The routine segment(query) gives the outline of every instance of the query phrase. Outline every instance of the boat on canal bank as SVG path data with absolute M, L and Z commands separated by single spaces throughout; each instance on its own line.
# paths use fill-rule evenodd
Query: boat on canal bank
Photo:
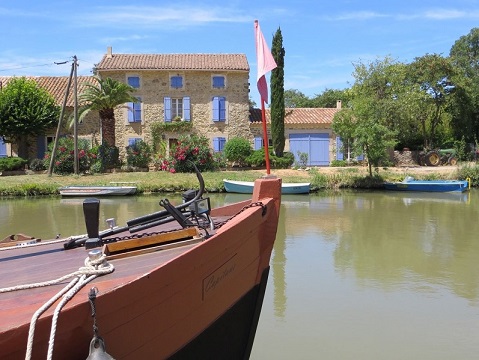
M 249 194 L 253 193 L 254 182 L 246 181 L 237 181 L 224 179 L 223 182 L 226 192 L 234 193 L 238 193 Z M 281 189 L 282 194 L 308 194 L 310 191 L 310 183 L 283 183 Z
M 470 189 L 470 180 L 417 180 L 410 176 L 408 176 L 401 182 L 385 182 L 383 187 L 387 190 L 402 191 L 429 192 L 463 192 Z
M 119 196 L 134 195 L 137 190 L 137 186 L 131 185 L 116 185 L 104 186 L 82 185 L 77 185 L 75 186 L 65 186 L 58 189 L 61 196 L 64 197 L 84 197 L 97 196 L 101 197 L 108 196 Z
M 107 229 L 99 231 L 100 199 L 86 198 L 83 205 L 87 234 L 49 241 L 23 240 L 1 243 L 0 248 L 0 317 L 0 358 L 5 359 L 66 359 L 84 359 L 90 354 L 109 353 L 113 358 L 130 359 L 175 359 L 216 357 L 234 359 L 249 358 L 263 301 L 270 265 L 270 259 L 276 235 L 281 199 L 281 179 L 257 179 L 250 199 L 213 209 L 209 209 L 209 198 L 203 198 L 204 183 L 199 172 L 200 190 L 185 193 L 182 205 L 174 206 L 166 199 L 159 201 L 164 210 L 129 220 L 125 226 L 119 227 L 112 223 Z

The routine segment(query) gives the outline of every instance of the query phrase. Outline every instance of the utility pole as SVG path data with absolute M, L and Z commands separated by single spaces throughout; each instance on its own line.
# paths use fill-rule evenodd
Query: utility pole
M 77 87 L 77 69 L 78 65 L 76 56 L 77 55 L 73 56 L 74 78 L 74 171 L 75 175 L 79 175 L 79 166 L 78 145 L 78 110 Z
M 48 176 L 52 176 L 54 160 L 55 160 L 56 152 L 62 124 L 63 120 L 64 113 L 71 85 L 72 78 L 74 73 L 74 68 L 75 66 L 73 62 L 71 70 L 67 87 L 65 93 L 65 95 L 63 103 L 61 110 L 60 117 L 58 122 L 56 134 L 52 151 L 50 161 L 48 172 Z

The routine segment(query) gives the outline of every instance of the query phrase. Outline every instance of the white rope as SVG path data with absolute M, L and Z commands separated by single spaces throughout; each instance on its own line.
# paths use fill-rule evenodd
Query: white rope
M 106 257 L 103 253 L 98 259 L 93 260 L 86 258 L 84 267 L 80 267 L 78 271 L 62 277 L 58 279 L 35 284 L 28 284 L 10 288 L 0 289 L 0 293 L 4 292 L 30 288 L 48 286 L 48 285 L 57 284 L 59 279 L 65 279 L 70 277 L 74 277 L 69 284 L 62 289 L 49 300 L 40 308 L 35 312 L 31 319 L 27 344 L 27 349 L 25 359 L 30 360 L 32 355 L 33 342 L 36 323 L 39 317 L 61 297 L 63 297 L 55 310 L 52 318 L 52 322 L 47 359 L 52 360 L 53 348 L 57 322 L 61 310 L 69 300 L 71 300 L 78 291 L 89 282 L 101 275 L 105 275 L 114 271 L 114 266 L 106 262 Z
M 87 263 L 88 257 L 85 262 L 86 266 L 79 268 L 79 270 L 63 276 L 59 278 L 47 281 L 36 283 L 25 284 L 4 288 L 0 288 L 0 294 L 14 291 L 49 286 L 61 283 L 68 279 L 85 274 L 89 275 L 94 274 L 98 276 L 104 275 L 110 273 L 114 270 L 113 265 L 107 264 L 111 267 L 94 268 L 95 264 L 89 265 Z M 100 263 L 97 266 L 102 264 L 105 258 L 104 255 L 101 259 L 97 260 Z
M 34 334 L 37 320 L 45 311 L 65 293 L 69 290 L 78 282 L 79 278 L 74 278 L 70 283 L 55 295 L 36 311 L 32 317 L 30 324 L 27 345 L 27 349 L 25 359 L 27 360 L 31 359 L 32 353 Z
M 64 307 L 69 300 L 75 296 L 77 292 L 89 282 L 96 278 L 98 275 L 92 275 L 86 278 L 86 275 L 82 275 L 77 283 L 73 288 L 72 288 L 65 294 L 60 302 L 55 309 L 52 320 L 51 332 L 50 333 L 49 344 L 47 356 L 47 360 L 51 360 L 53 356 L 54 343 L 57 325 L 57 321 L 62 308 Z

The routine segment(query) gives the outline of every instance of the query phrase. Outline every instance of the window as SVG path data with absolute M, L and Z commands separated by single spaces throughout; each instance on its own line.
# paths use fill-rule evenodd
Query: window
M 222 152 L 224 148 L 226 142 L 226 138 L 222 137 L 216 137 L 214 138 L 213 139 L 213 148 L 214 152 Z
M 134 88 L 140 88 L 140 78 L 137 76 L 129 76 L 127 79 L 128 85 L 129 85 Z
M 139 142 L 142 141 L 142 138 L 128 138 L 128 146 L 133 146 Z
M 171 76 L 170 80 L 170 84 L 171 88 L 175 88 L 175 89 L 184 87 L 183 86 L 183 77 L 179 75 L 175 75 L 177 76 Z
M 130 123 L 141 122 L 142 117 L 141 110 L 141 98 L 137 96 L 138 102 L 129 102 L 128 105 L 128 122 Z
M 213 121 L 217 122 L 226 120 L 226 98 L 224 97 L 213 97 L 212 102 L 212 117 Z
M 190 121 L 190 97 L 174 98 L 168 97 L 164 97 L 164 118 L 165 122 L 169 122 L 178 117 L 184 121 Z
M 212 84 L 213 88 L 225 88 L 225 77 L 223 76 L 213 76 L 212 79 Z
M 255 137 L 254 140 L 254 150 L 259 150 L 263 148 L 264 146 L 264 141 L 263 137 Z M 272 139 L 270 138 L 268 138 L 268 146 L 271 147 L 273 146 Z

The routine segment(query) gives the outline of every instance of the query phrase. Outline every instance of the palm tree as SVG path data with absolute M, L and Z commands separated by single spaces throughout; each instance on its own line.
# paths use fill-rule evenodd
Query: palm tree
M 115 132 L 115 119 L 114 112 L 115 108 L 122 106 L 129 102 L 138 102 L 139 100 L 131 94 L 135 89 L 127 84 L 118 81 L 110 78 L 103 79 L 98 76 L 94 76 L 96 84 L 89 83 L 85 84 L 86 88 L 79 96 L 79 101 L 81 105 L 79 112 L 79 120 L 83 119 L 90 111 L 98 111 L 101 122 L 101 126 L 102 144 L 111 146 L 115 146 L 116 141 Z

